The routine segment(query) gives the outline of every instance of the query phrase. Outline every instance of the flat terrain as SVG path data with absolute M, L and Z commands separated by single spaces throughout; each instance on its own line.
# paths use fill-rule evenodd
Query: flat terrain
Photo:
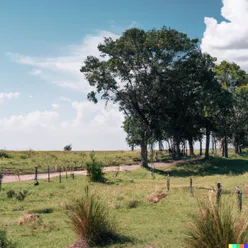
M 90 155 L 91 151 L 31 151 L 0 151 L 0 168 L 4 174 L 10 174 L 14 175 L 33 174 L 35 170 L 35 167 L 38 167 L 38 173 L 46 173 L 49 165 L 51 171 L 58 171 L 61 166 L 63 172 L 64 171 L 73 168 L 76 170 L 83 170 L 86 168 L 86 164 L 90 159 Z M 131 165 L 140 164 L 140 151 L 95 151 L 95 155 L 98 160 L 102 162 L 104 166 L 108 166 Z M 167 152 L 157 152 L 156 159 L 157 162 L 170 162 L 172 161 Z
M 246 186 L 248 182 L 248 162 L 247 157 L 237 157 L 233 156 L 229 160 L 217 158 L 192 164 L 179 165 L 166 168 L 155 168 L 153 177 L 150 170 L 141 169 L 121 172 L 115 178 L 115 172 L 106 172 L 107 183 L 89 183 L 87 176 L 76 175 L 75 179 L 62 177 L 62 183 L 59 183 L 58 178 L 52 178 L 51 182 L 40 180 L 40 185 L 35 187 L 32 182 L 9 183 L 3 185 L 3 190 L 0 194 L 0 220 L 1 226 L 6 228 L 9 236 L 16 242 L 19 248 L 40 247 L 66 247 L 77 240 L 71 229 L 66 212 L 66 206 L 83 195 L 85 186 L 89 185 L 90 192 L 95 192 L 108 205 L 111 215 L 115 220 L 120 234 L 124 236 L 123 241 L 115 244 L 110 244 L 104 247 L 132 247 L 143 248 L 149 245 L 164 248 L 176 246 L 186 247 L 185 240 L 187 233 L 187 223 L 191 221 L 191 215 L 197 212 L 197 198 L 204 199 L 208 197 L 208 193 L 211 188 L 216 186 L 217 182 L 221 180 L 223 187 L 223 197 L 229 198 L 236 208 L 234 191 L 236 186 L 240 185 L 243 189 L 244 215 L 248 210 L 248 203 Z M 25 227 L 18 224 L 20 217 L 30 212 L 39 213 L 44 225 L 39 226 Z M 14 198 L 8 199 L 6 193 L 11 189 L 16 191 L 23 190 L 28 190 L 29 194 L 24 201 L 19 201 Z M 159 193 L 166 193 L 167 197 L 156 204 L 149 202 L 146 198 Z M 166 185 L 167 173 L 170 172 L 171 190 L 167 194 Z M 194 196 L 190 196 L 189 187 L 190 176 L 193 178 Z M 134 208 L 130 208 L 132 201 L 137 201 Z

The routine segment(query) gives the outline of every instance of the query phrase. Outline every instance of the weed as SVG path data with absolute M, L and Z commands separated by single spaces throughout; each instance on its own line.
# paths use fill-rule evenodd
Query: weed
M 5 230 L 0 230 L 0 247 L 3 248 L 15 248 L 16 246 L 15 244 L 10 241 L 7 237 L 7 234 Z
M 24 201 L 27 196 L 28 196 L 29 192 L 26 190 L 23 190 L 19 191 L 16 195 L 16 199 L 20 201 Z
M 15 197 L 16 196 L 16 192 L 15 191 L 11 189 L 12 190 L 8 190 L 6 193 L 8 198 L 10 198 L 10 199 Z
M 137 208 L 139 204 L 139 201 L 135 200 L 132 200 L 128 202 L 128 208 L 131 208 L 129 209 L 133 208 Z
M 241 216 L 236 216 L 231 205 L 227 201 L 223 201 L 220 207 L 212 202 L 211 198 L 208 203 L 204 202 L 199 202 L 199 209 L 198 214 L 193 217 L 193 222 L 189 226 L 189 236 L 187 240 L 189 247 L 194 248 L 199 248 L 197 247 L 205 248 L 228 247 L 228 244 L 240 244 L 248 242 L 248 219 Z
M 94 195 L 88 194 L 86 191 L 86 194 L 72 206 L 68 212 L 73 229 L 80 239 L 85 241 L 91 245 L 98 245 L 106 241 L 115 234 L 115 229 L 113 224 L 109 218 L 108 209 L 103 202 L 102 202 Z

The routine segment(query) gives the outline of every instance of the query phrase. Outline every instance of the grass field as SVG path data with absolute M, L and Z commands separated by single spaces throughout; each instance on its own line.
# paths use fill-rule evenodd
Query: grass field
M 37 166 L 40 173 L 42 172 L 46 172 L 49 165 L 51 171 L 58 171 L 58 169 L 61 165 L 63 171 L 64 169 L 74 167 L 75 170 L 80 170 L 85 169 L 86 162 L 90 160 L 90 151 L 31 151 L 0 151 L 0 169 L 6 174 L 27 174 L 34 173 L 35 170 L 34 167 Z M 125 164 L 126 165 L 136 164 L 140 163 L 140 151 L 95 151 L 97 159 L 103 162 L 104 166 L 116 166 Z M 169 155 L 165 152 L 162 153 L 160 152 L 156 155 L 157 161 L 170 161 Z
M 7 229 L 9 237 L 17 243 L 17 247 L 23 248 L 36 247 L 66 247 L 76 241 L 76 237 L 71 229 L 66 212 L 66 205 L 70 204 L 84 193 L 85 186 L 89 185 L 89 190 L 99 195 L 108 206 L 112 216 L 116 221 L 119 233 L 124 237 L 122 243 L 110 244 L 104 247 L 134 247 L 141 248 L 151 245 L 162 248 L 178 246 L 186 248 L 185 241 L 187 224 L 191 219 L 191 215 L 197 212 L 197 199 L 207 198 L 209 189 L 216 186 L 217 182 L 221 180 L 223 187 L 223 197 L 227 197 L 235 205 L 235 198 L 234 191 L 236 186 L 245 187 L 248 183 L 248 161 L 247 156 L 227 159 L 216 158 L 207 162 L 171 167 L 164 170 L 156 170 L 153 178 L 150 171 L 142 169 L 130 172 L 120 172 L 117 177 L 113 177 L 114 172 L 110 172 L 105 175 L 108 180 L 106 184 L 94 183 L 89 183 L 86 176 L 77 176 L 75 180 L 63 178 L 61 185 L 57 179 L 53 177 L 52 182 L 40 181 L 40 186 L 34 187 L 32 182 L 25 182 L 3 185 L 3 190 L 0 194 L 0 222 L 2 227 Z M 17 225 L 20 217 L 31 212 L 38 212 L 45 225 L 36 227 L 26 227 Z M 149 202 L 147 198 L 159 191 L 166 193 L 166 179 L 168 171 L 171 176 L 171 189 L 166 198 L 156 204 Z M 29 190 L 29 194 L 23 202 L 7 198 L 6 194 L 10 189 L 19 190 L 24 189 Z M 247 214 L 248 200 L 244 189 L 243 196 L 244 207 L 243 214 Z M 192 175 L 194 196 L 189 195 L 189 179 Z M 130 208 L 132 201 L 137 201 L 134 208 Z

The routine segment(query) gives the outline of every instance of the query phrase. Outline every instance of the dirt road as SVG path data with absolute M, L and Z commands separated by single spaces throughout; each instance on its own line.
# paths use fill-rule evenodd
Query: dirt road
M 7 175 L 3 177 L 3 183 L 17 182 L 22 181 L 27 181 L 34 180 L 35 176 L 35 174 L 29 174 L 27 175 L 20 175 L 20 177 L 13 175 Z M 140 168 L 140 165 L 122 165 L 118 166 L 104 167 L 103 170 L 104 172 L 113 171 L 132 171 L 137 169 Z M 200 157 L 188 160 L 181 160 L 175 161 L 171 163 L 154 163 L 153 166 L 155 168 L 166 168 L 172 166 L 190 162 L 203 159 L 203 157 L 198 158 Z M 85 170 L 81 170 L 83 171 L 75 171 L 74 174 L 77 175 L 87 175 L 87 171 Z M 38 179 L 47 179 L 48 176 L 47 173 L 43 173 L 45 174 L 38 174 Z M 50 173 L 50 178 L 59 176 L 58 172 L 54 173 Z M 67 173 L 63 172 L 60 174 L 64 175 Z M 151 164 L 148 165 L 151 167 Z

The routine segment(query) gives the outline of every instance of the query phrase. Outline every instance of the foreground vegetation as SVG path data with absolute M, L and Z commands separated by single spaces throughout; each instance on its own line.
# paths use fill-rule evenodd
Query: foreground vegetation
M 248 161 L 243 156 L 227 160 L 218 158 L 196 163 L 174 167 L 154 171 L 154 176 L 151 176 L 151 171 L 144 169 L 140 169 L 130 172 L 120 172 L 116 178 L 116 173 L 112 172 L 105 174 L 106 183 L 90 183 L 86 176 L 76 176 L 75 180 L 65 178 L 60 184 L 57 179 L 52 179 L 50 183 L 41 180 L 39 186 L 34 187 L 32 182 L 23 182 L 3 185 L 3 190 L 0 194 L 0 208 L 1 214 L 0 221 L 1 225 L 0 229 L 6 229 L 9 237 L 17 243 L 17 247 L 66 247 L 76 242 L 77 238 L 73 231 L 68 213 L 72 203 L 83 196 L 85 188 L 88 184 L 90 192 L 96 193 L 109 208 L 111 217 L 115 219 L 117 233 L 122 236 L 114 242 L 107 244 L 103 247 L 144 247 L 149 244 L 158 247 L 171 247 L 175 244 L 182 247 L 186 247 L 185 240 L 188 236 L 187 229 L 188 224 L 192 219 L 192 214 L 198 214 L 197 200 L 208 198 L 209 190 L 216 187 L 216 183 L 221 181 L 223 188 L 223 199 L 227 198 L 237 210 L 234 193 L 236 185 L 243 188 L 243 208 L 242 215 L 247 214 L 248 208 L 247 190 L 248 174 Z M 20 218 L 29 213 L 40 215 L 39 221 L 25 225 L 19 225 Z M 9 199 L 6 194 L 11 190 L 17 192 L 27 190 L 28 194 L 25 199 L 21 201 L 14 197 Z M 156 204 L 147 200 L 156 195 L 166 194 L 166 197 Z M 166 179 L 168 172 L 170 173 L 171 190 L 167 193 L 166 184 Z M 189 187 L 190 176 L 193 180 L 193 197 L 190 193 Z

